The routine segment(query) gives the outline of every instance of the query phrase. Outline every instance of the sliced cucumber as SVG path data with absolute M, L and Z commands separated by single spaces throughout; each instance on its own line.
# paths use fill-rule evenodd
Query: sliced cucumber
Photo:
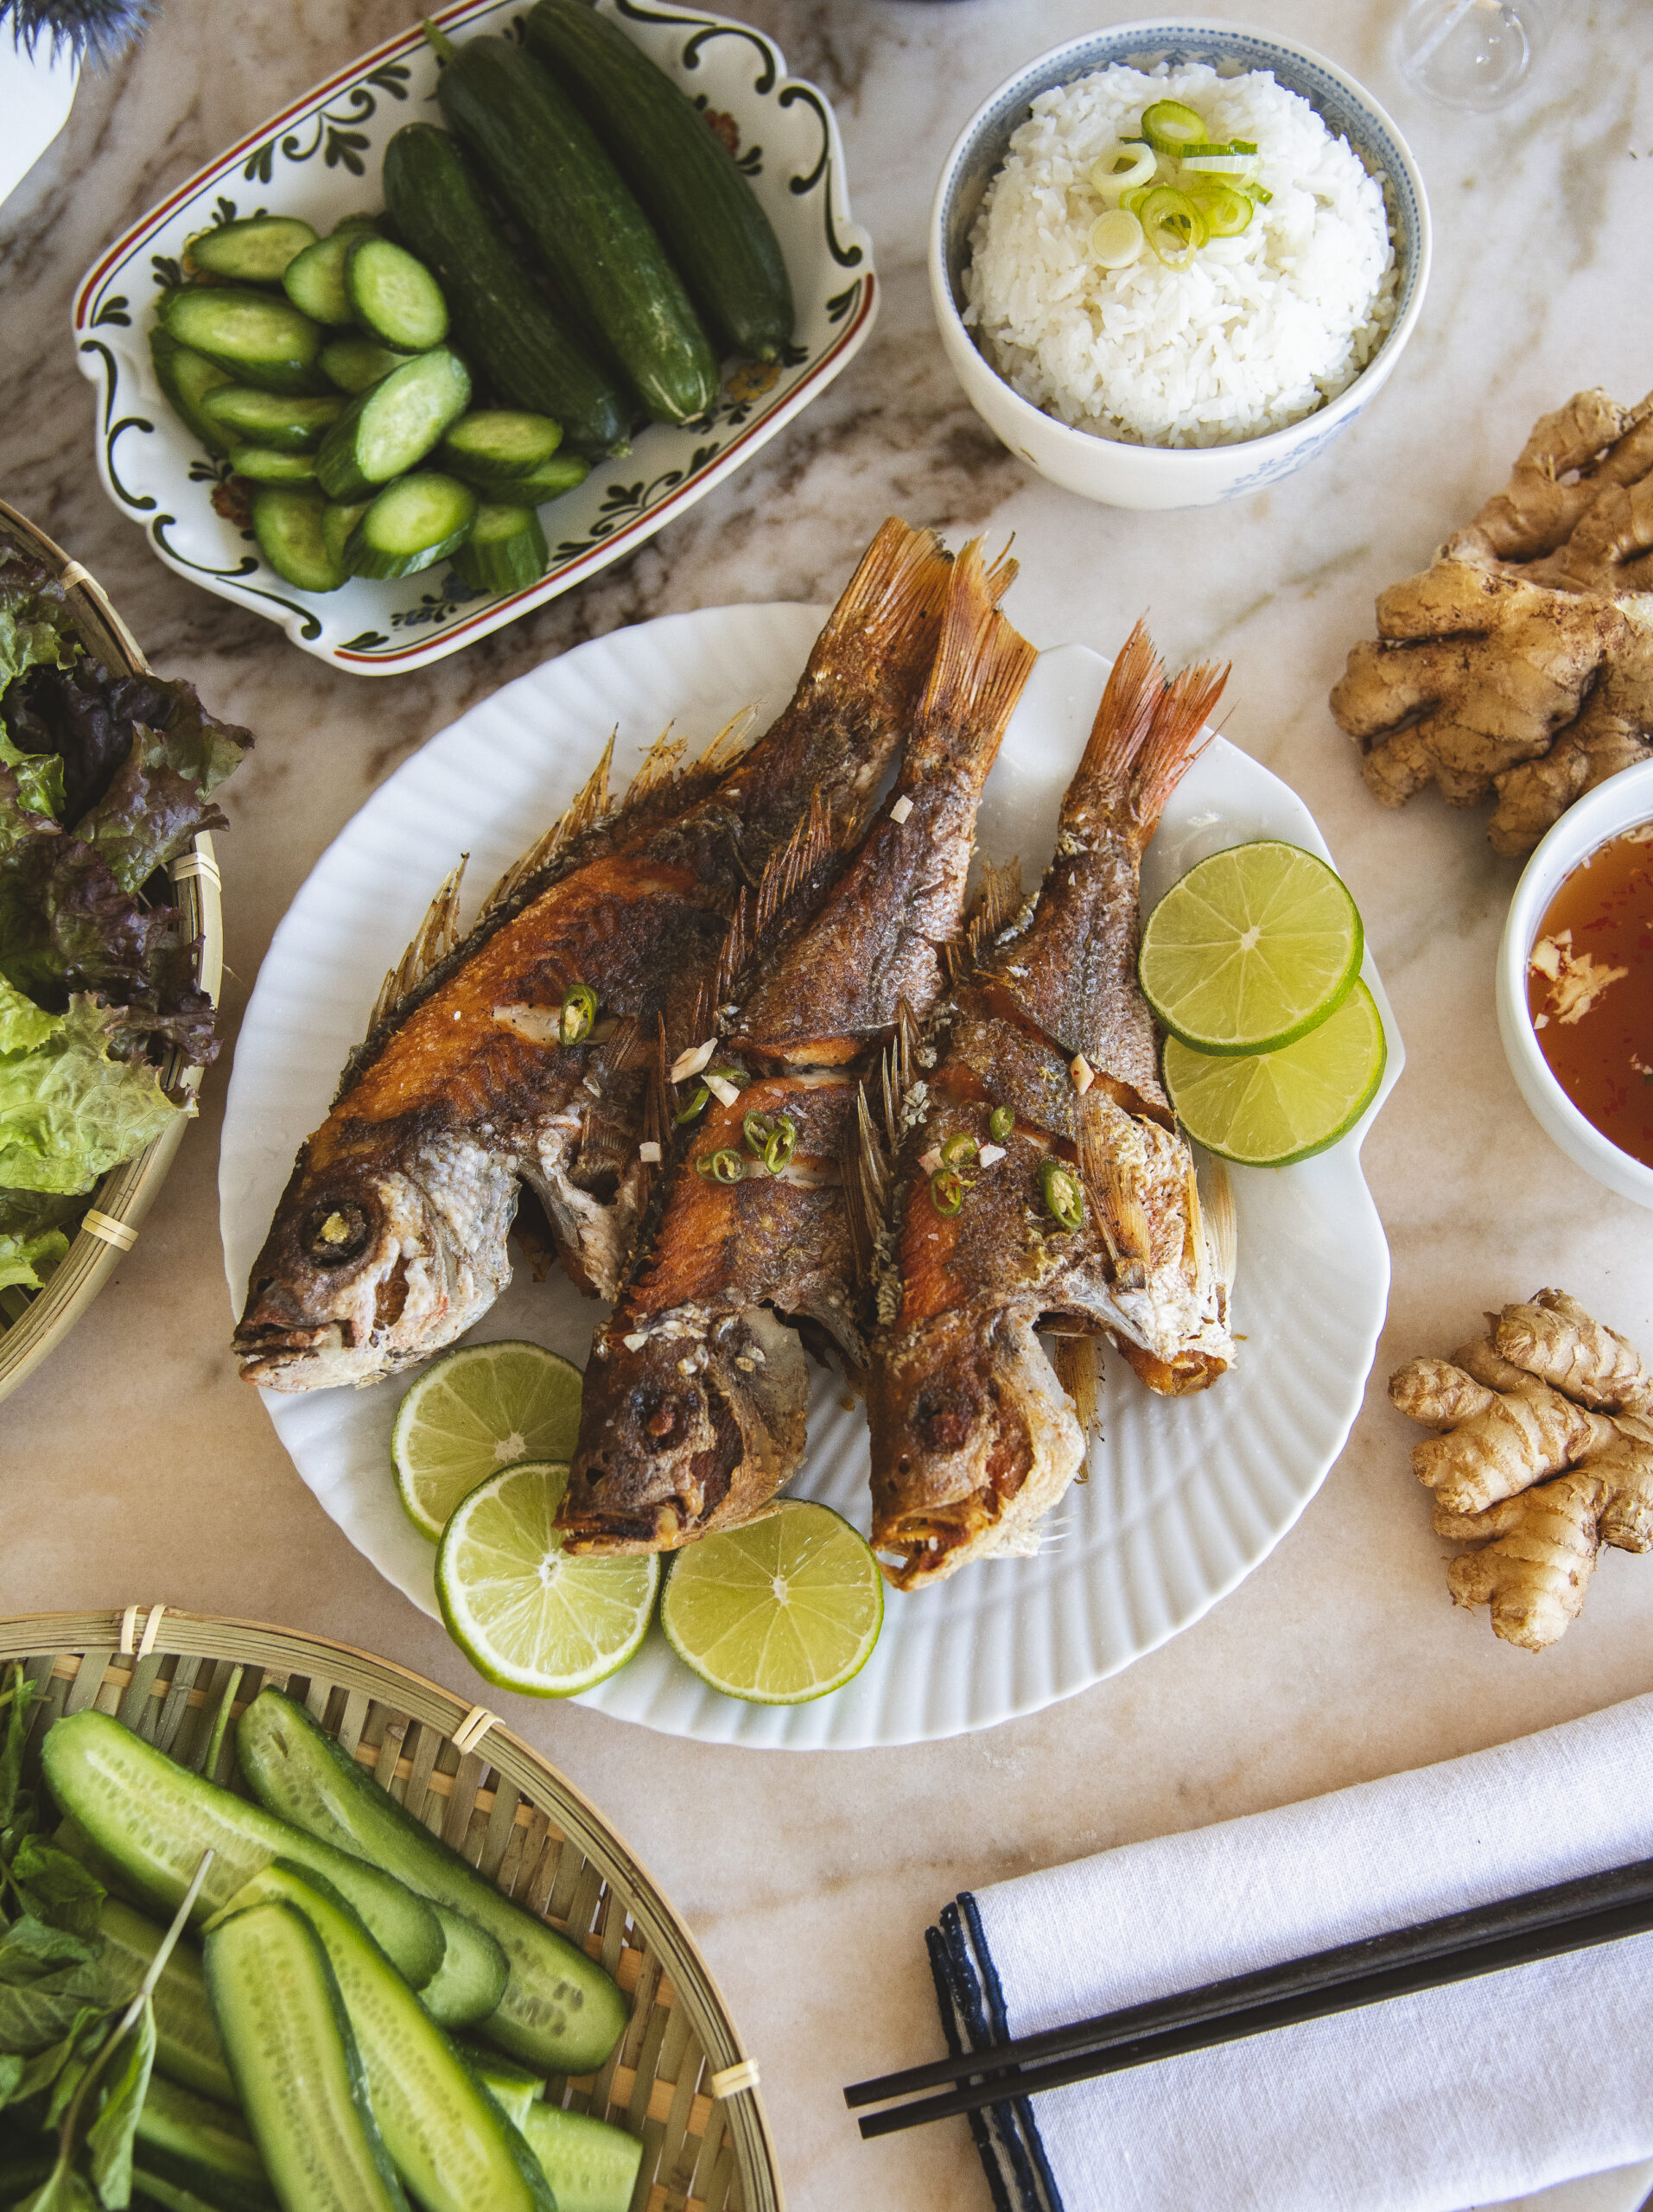
M 357 320 L 345 283 L 345 262 L 359 232 L 353 228 L 336 230 L 330 237 L 312 242 L 287 265 L 281 282 L 290 302 L 301 311 L 323 325 L 349 327 Z
M 163 395 L 179 417 L 212 454 L 227 455 L 232 440 L 205 410 L 204 400 L 210 391 L 233 384 L 232 373 L 176 340 L 164 327 L 157 324 L 149 333 L 151 359 Z
M 360 2052 L 372 2109 L 393 2164 L 426 2212 L 556 2212 L 556 2207 L 509 2120 L 480 2088 L 448 2040 L 427 2016 L 338 1893 L 295 1866 L 279 1861 L 262 1872 L 232 1904 L 224 1925 L 233 1928 L 239 1910 L 276 1904 L 301 1912 L 318 1936 L 334 1973 Z
M 336 500 L 353 500 L 416 466 L 465 410 L 470 397 L 470 378 L 462 362 L 449 349 L 441 347 L 406 361 L 361 393 L 325 436 L 318 457 L 317 476 L 327 495 Z
M 276 2202 L 258 2150 L 239 2114 L 152 2073 L 137 2126 L 137 2139 L 148 2166 L 230 2212 L 275 2210 Z
M 422 1894 L 459 1912 L 493 1934 L 506 1953 L 512 1972 L 500 2007 L 480 2025 L 491 2042 L 547 2071 L 578 2075 L 594 2070 L 606 2059 L 626 2024 L 626 2002 L 610 1977 L 580 1949 L 507 1897 L 372 1780 L 296 1703 L 274 1689 L 264 1689 L 236 1724 L 238 1751 L 243 1773 L 260 1803 L 313 1836 L 391 1870 Z
M 366 338 L 350 338 L 330 341 L 322 350 L 318 362 L 325 377 L 341 391 L 354 396 L 368 389 L 395 369 L 405 365 L 405 358 Z
M 472 411 L 453 424 L 443 439 L 440 457 L 445 466 L 481 490 L 507 489 L 548 462 L 562 443 L 562 427 L 549 417 L 520 410 L 499 409 Z
M 555 2196 L 559 2212 L 629 2212 L 643 2154 L 643 2143 L 620 2128 L 591 2115 L 573 2112 L 542 2101 L 531 2106 L 521 2129 Z
M 377 2126 L 351 2024 L 328 1955 L 308 1919 L 289 1904 L 275 1901 L 252 1905 L 222 1922 L 207 1937 L 204 1953 L 207 1981 L 251 2129 L 285 2212 L 408 2212 L 407 2202 Z
M 549 552 L 544 531 L 534 507 L 484 502 L 478 506 L 470 536 L 455 555 L 455 571 L 475 589 L 504 594 L 528 588 L 544 577 L 549 566 Z
M 210 420 L 237 439 L 277 451 L 310 452 L 317 446 L 327 429 L 344 412 L 345 400 L 336 396 L 313 397 L 278 395 L 262 389 L 224 382 L 207 391 L 201 404 Z
M 188 242 L 186 251 L 197 267 L 215 276 L 245 283 L 280 283 L 289 264 L 317 238 L 313 226 L 299 219 L 278 215 L 261 215 L 232 221 L 200 233 Z
M 334 550 L 327 532 L 326 518 L 331 511 L 317 489 L 313 486 L 265 486 L 255 494 L 252 504 L 253 530 L 261 551 L 279 575 L 302 590 L 323 593 L 340 588 L 350 574 L 340 552 Z
M 478 507 L 475 494 L 455 479 L 433 471 L 420 471 L 396 478 L 368 506 L 346 543 L 346 563 L 353 574 L 380 579 L 401 577 L 429 567 L 461 546 L 469 533 Z
M 589 464 L 574 454 L 559 453 L 529 477 L 521 480 L 513 487 L 514 496 L 522 500 L 531 499 L 537 505 L 559 497 L 585 480 L 590 471 Z
M 111 1860 L 138 1893 L 168 1913 L 176 1910 L 206 1847 L 216 1852 L 194 1910 L 199 1920 L 216 1912 L 263 1866 L 282 1855 L 312 1866 L 346 1896 L 403 1974 L 416 1989 L 436 1971 L 444 1945 L 441 1928 L 428 1905 L 400 1882 L 323 1841 L 296 1833 L 267 1811 L 182 1768 L 111 1717 L 89 1707 L 55 1722 L 43 1738 L 41 1759 L 48 1785 L 60 1809 L 76 1819 L 95 1852 Z
M 367 502 L 327 503 L 323 511 L 321 525 L 322 543 L 328 557 L 342 575 L 349 575 L 346 555 L 347 542 L 361 516 L 366 512 Z
M 325 388 L 317 366 L 322 336 L 321 327 L 284 299 L 241 287 L 187 287 L 169 295 L 163 313 L 165 327 L 175 339 L 233 372 L 238 379 L 277 392 L 316 393 Z
M 290 485 L 311 482 L 315 475 L 315 456 L 312 454 L 278 450 L 251 444 L 232 446 L 229 458 L 233 472 L 257 484 Z
M 142 2212 L 148 2212 L 148 2208 L 158 2208 L 158 2212 L 219 2212 L 218 2209 L 197 2193 L 146 2167 L 140 2158 L 134 2164 L 132 2203 Z
M 236 2092 L 210 2008 L 199 1955 L 187 1944 L 180 1942 L 170 1954 L 152 1996 L 156 2034 L 156 2067 L 173 2081 L 225 2104 L 234 2103 Z M 112 2002 L 129 2002 L 135 1996 L 163 1938 L 163 1930 L 117 1897 L 109 1897 L 99 1909 L 103 1946 L 99 1962 L 107 1979 Z
M 456 2044 L 460 2056 L 473 2075 L 519 2131 L 531 2106 L 544 2095 L 547 2085 L 544 2077 L 493 2050 L 467 2040 Z
M 446 300 L 435 277 L 415 256 L 389 240 L 368 232 L 347 236 L 344 283 L 355 321 L 386 345 L 418 352 L 439 344 L 448 334 L 449 321 Z
M 480 2019 L 495 2010 L 503 1996 L 509 1973 L 508 1961 L 497 1939 L 469 1920 L 442 1905 L 432 1904 L 447 1942 L 442 1965 L 419 1993 L 419 2000 L 432 2019 L 445 2029 L 461 2027 Z

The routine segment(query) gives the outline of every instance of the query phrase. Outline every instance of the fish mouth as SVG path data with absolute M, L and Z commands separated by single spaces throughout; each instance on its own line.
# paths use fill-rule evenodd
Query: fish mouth
M 619 1319 L 600 1336 L 587 1372 L 580 1438 L 557 1521 L 569 1554 L 594 1556 L 676 1550 L 716 1529 L 743 1525 L 765 1510 L 802 1452 L 808 1383 L 806 1363 L 796 1333 L 766 1308 L 720 1316 L 680 1309 L 656 1330 L 629 1330 Z
M 995 1306 L 985 1312 L 968 1307 L 940 1315 L 916 1330 L 879 1366 L 871 1398 L 874 1510 L 872 1542 L 874 1551 L 896 1556 L 880 1563 L 892 1586 L 907 1592 L 946 1579 L 969 1560 L 1036 1549 L 1035 1524 L 1057 1501 L 1084 1463 L 1084 1434 L 1028 1315 Z

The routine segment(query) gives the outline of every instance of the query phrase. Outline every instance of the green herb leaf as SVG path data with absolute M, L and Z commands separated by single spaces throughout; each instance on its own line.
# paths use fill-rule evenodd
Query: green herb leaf
M 68 1254 L 68 1238 L 60 1231 L 52 1230 L 29 1239 L 0 1233 L 0 1290 L 12 1287 L 39 1291 Z
M 0 1702 L 6 1709 L 6 1723 L 3 1741 L 0 1741 L 0 1832 L 9 1827 L 14 1818 L 21 1784 L 28 1726 L 28 1716 L 35 1694 L 20 1662 L 12 1663 L 3 1692 L 0 1694 Z
M 12 1876 L 27 1906 L 55 1929 L 70 1930 L 81 1938 L 100 1938 L 99 1908 L 107 1891 L 78 1859 L 46 1838 L 30 1835 L 21 1844 L 12 1862 Z
M 10 769 L 15 777 L 17 804 L 28 815 L 57 822 L 60 820 L 66 800 L 63 760 L 56 753 L 29 753 L 18 749 L 3 729 L 0 728 L 0 767 Z
M 111 2212 L 124 2212 L 131 2197 L 133 2139 L 148 2087 L 156 2045 L 152 2000 L 145 2000 L 137 2024 L 119 2052 L 98 2116 L 87 2131 L 86 2142 L 92 2155 L 92 2177 L 99 2196 Z
M 16 2212 L 101 2212 L 97 2199 L 88 2184 L 68 2165 L 60 2161 L 45 2185 L 16 2208 Z
M 16 2101 L 25 2071 L 25 2060 L 19 2055 L 0 2055 L 0 2107 Z
M 166 1128 L 180 1110 L 162 1091 L 155 1068 L 143 1062 L 117 1062 L 108 1054 L 110 1031 L 118 1016 L 84 995 L 73 997 L 64 1017 L 48 1014 L 0 978 L 0 1185 L 66 1193 L 86 1191 L 110 1167 L 134 1154 Z
M 34 1910 L 28 1910 L 8 1929 L 0 1942 L 0 1985 L 26 1986 L 42 1980 L 64 1967 L 85 1963 L 96 1956 L 99 1947 L 84 1930 L 50 1925 Z M 94 1910 L 92 1934 L 96 1934 L 96 1915 Z
M 54 2092 L 53 2102 L 71 2092 L 84 2069 L 87 2054 L 103 2039 L 105 2015 L 95 2007 L 78 2006 L 67 2034 L 56 2043 L 32 2055 L 18 2056 L 21 2070 L 14 2094 L 14 2101 L 20 2103 L 50 2088 Z M 73 2061 L 67 2091 L 60 2092 L 56 2086 Z

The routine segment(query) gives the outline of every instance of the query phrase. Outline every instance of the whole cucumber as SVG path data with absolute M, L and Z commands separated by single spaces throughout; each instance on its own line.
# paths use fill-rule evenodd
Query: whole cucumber
M 431 269 L 448 297 L 457 346 L 505 400 L 559 422 L 571 442 L 593 454 L 625 452 L 628 403 L 618 387 L 563 326 L 501 236 L 462 148 L 452 135 L 431 124 L 413 123 L 398 129 L 385 151 L 382 181 L 387 205 L 409 247 Z
M 444 115 L 473 153 L 544 260 L 557 289 L 601 334 L 651 416 L 681 423 L 704 413 L 716 397 L 719 374 L 711 346 L 658 237 L 594 131 L 537 60 L 504 38 L 479 35 L 455 49 L 439 31 L 428 33 L 448 58 L 437 87 Z
M 614 22 L 582 0 L 537 0 L 526 21 L 527 46 L 579 104 L 665 244 L 709 333 L 721 349 L 772 360 L 792 337 L 795 314 L 790 283 L 779 241 L 747 177 L 700 109 Z

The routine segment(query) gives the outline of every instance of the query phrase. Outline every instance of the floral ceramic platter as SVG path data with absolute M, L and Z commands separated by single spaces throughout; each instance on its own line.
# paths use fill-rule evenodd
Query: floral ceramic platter
M 83 372 L 102 389 L 95 450 L 110 498 L 145 530 L 160 556 L 181 575 L 280 624 L 303 649 L 360 674 L 396 674 L 444 656 L 569 588 L 639 545 L 744 462 L 840 372 L 870 331 L 877 302 L 870 238 L 849 219 L 842 143 L 830 107 L 813 85 L 789 77 L 779 49 L 752 27 L 660 0 L 601 0 L 601 9 L 685 89 L 732 146 L 779 236 L 797 303 L 793 340 L 777 365 L 730 361 L 715 406 L 686 426 L 652 424 L 635 436 L 629 455 L 597 464 L 584 483 L 541 511 L 552 561 L 548 575 L 531 588 L 500 596 L 471 591 L 442 565 L 391 583 L 357 578 L 327 595 L 297 591 L 264 563 L 227 483 L 229 465 L 201 449 L 162 397 L 149 356 L 149 333 L 157 290 L 177 281 L 187 240 L 203 229 L 267 209 L 301 216 L 325 232 L 346 213 L 382 205 L 377 178 L 385 143 L 405 121 L 434 118 L 437 61 L 417 23 L 294 103 L 169 195 L 97 259 L 78 290 L 73 320 Z M 478 33 L 518 35 L 524 0 L 471 0 L 434 16 L 460 42 Z

